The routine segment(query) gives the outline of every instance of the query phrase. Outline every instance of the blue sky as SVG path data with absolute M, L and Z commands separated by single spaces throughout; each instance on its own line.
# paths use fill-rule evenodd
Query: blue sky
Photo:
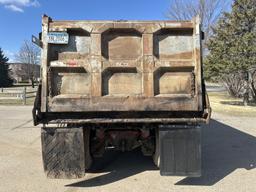
M 41 29 L 41 17 L 44 13 L 50 16 L 54 19 L 70 19 L 74 20 L 85 19 L 104 19 L 102 20 L 132 19 L 144 20 L 153 19 L 166 19 L 164 15 L 167 10 L 171 0 L 75 0 L 71 1 L 65 0 L 22 0 L 0 0 L 0 46 L 5 52 L 8 57 L 12 60 L 14 54 L 19 50 L 20 46 L 25 39 L 31 40 L 31 34 L 37 35 Z

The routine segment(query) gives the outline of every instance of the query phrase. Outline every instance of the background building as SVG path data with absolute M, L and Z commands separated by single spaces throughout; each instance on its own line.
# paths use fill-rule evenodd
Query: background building
M 30 82 L 32 78 L 34 81 L 38 81 L 40 77 L 40 65 L 35 64 L 21 63 L 9 63 L 9 67 L 11 70 L 10 76 L 11 76 L 15 83 L 22 82 Z

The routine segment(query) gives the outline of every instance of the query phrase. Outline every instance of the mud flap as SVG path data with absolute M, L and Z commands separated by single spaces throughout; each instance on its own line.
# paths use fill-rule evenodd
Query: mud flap
M 84 133 L 82 128 L 42 128 L 41 133 L 42 146 L 42 150 L 44 169 L 47 177 L 52 178 L 80 178 L 84 176 L 85 172 L 85 161 L 84 138 Z
M 168 176 L 182 176 L 197 177 L 201 176 L 201 128 L 198 126 L 174 125 L 167 125 L 159 127 L 160 147 L 160 174 Z

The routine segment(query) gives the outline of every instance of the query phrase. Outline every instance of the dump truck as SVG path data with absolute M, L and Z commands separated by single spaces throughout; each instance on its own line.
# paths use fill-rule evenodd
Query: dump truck
M 106 151 L 111 150 L 129 151 L 140 148 L 143 155 L 152 156 L 152 160 L 159 169 L 161 175 L 174 175 L 196 177 L 201 175 L 201 125 L 208 122 L 211 112 L 203 78 L 202 57 L 202 45 L 203 33 L 200 27 L 200 18 L 196 17 L 189 21 L 173 21 L 165 20 L 159 21 L 121 20 L 109 21 L 95 20 L 79 20 L 75 21 L 63 20 L 54 20 L 44 14 L 42 18 L 42 30 L 38 38 L 33 36 L 32 41 L 42 48 L 41 59 L 41 82 L 39 86 L 33 110 L 34 125 L 42 124 L 41 133 L 43 166 L 47 176 L 51 178 L 81 178 L 87 172 L 95 159 L 103 156 Z

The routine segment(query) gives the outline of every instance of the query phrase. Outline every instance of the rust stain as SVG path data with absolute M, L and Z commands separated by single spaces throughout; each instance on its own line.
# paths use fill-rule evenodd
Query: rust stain
M 173 54 L 167 54 L 169 55 L 163 54 L 161 54 L 159 55 L 160 59 L 167 59 L 165 60 L 172 59 L 178 59 L 176 60 L 182 59 L 180 60 L 185 59 L 192 59 L 193 57 L 193 52 L 191 51 L 189 52 L 185 52 Z
M 68 62 L 67 60 L 67 65 L 70 66 L 77 66 L 78 64 L 79 63 L 75 60 L 69 60 Z
M 48 31 L 55 30 L 65 31 L 73 35 L 73 39 L 64 49 L 62 45 L 51 45 L 48 53 L 44 48 L 43 62 L 42 67 L 46 72 L 49 65 L 46 61 L 51 62 L 61 62 L 66 64 L 60 67 L 52 65 L 51 68 L 56 67 L 56 70 L 60 70 L 57 77 L 53 75 L 48 77 L 44 72 L 42 77 L 43 87 L 48 91 L 48 95 L 44 89 L 43 100 L 44 109 L 49 108 L 52 112 L 69 111 L 148 111 L 150 110 L 159 111 L 163 110 L 172 111 L 197 111 L 202 109 L 202 95 L 200 92 L 202 83 L 201 74 L 201 60 L 200 45 L 194 45 L 194 39 L 199 37 L 199 34 L 193 32 L 197 24 L 193 20 L 184 22 L 170 21 L 56 21 L 49 19 L 43 18 L 44 23 L 43 34 L 46 35 Z M 167 71 L 164 73 L 157 71 L 161 68 Z M 69 68 L 79 68 L 78 71 L 67 69 Z M 61 72 L 62 68 L 67 68 L 65 73 Z M 49 92 L 55 92 L 55 95 L 49 95 Z M 53 89 L 59 89 L 63 91 L 51 90 Z M 44 44 L 46 44 L 45 39 L 42 39 Z M 81 51 L 86 49 L 86 53 Z

